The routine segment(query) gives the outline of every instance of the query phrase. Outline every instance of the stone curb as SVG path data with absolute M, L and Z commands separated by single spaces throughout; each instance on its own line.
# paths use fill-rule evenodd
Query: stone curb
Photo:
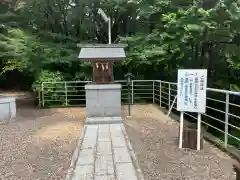
M 72 178 L 75 166 L 78 159 L 79 152 L 84 138 L 86 129 L 86 128 L 84 124 L 83 130 L 80 135 L 80 136 L 77 146 L 74 151 L 72 157 L 69 169 L 68 168 L 67 174 L 65 180 L 72 180 Z
M 133 149 L 129 140 L 124 124 L 122 124 L 121 127 L 122 131 L 124 135 L 125 140 L 127 144 L 128 149 L 131 156 L 132 162 L 135 167 L 138 180 L 144 180 L 144 177 L 139 164 L 137 160 L 137 158 Z
M 95 120 L 86 120 L 85 123 L 87 125 L 94 125 L 109 124 L 120 124 L 124 122 L 121 120 L 105 120 L 101 121 Z
M 92 118 L 88 118 L 85 120 L 85 124 L 88 125 L 94 125 L 109 124 L 119 124 L 123 123 L 123 119 L 120 117 L 114 117 L 118 119 L 114 119 L 110 117 L 111 118 L 106 118 L 102 117 L 104 118 L 98 117 L 94 118 L 94 117 Z

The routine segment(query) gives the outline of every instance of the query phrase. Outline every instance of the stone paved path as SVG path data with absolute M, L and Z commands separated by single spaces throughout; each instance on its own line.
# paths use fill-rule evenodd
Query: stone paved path
M 132 145 L 143 174 L 145 180 L 236 180 L 236 175 L 233 171 L 232 164 L 236 161 L 209 142 L 204 141 L 204 148 L 200 151 L 196 151 L 178 148 L 178 122 L 168 117 L 156 107 L 152 105 L 134 105 L 132 108 L 132 117 L 127 117 L 127 108 L 123 108 L 124 123 L 116 124 L 94 124 L 92 120 L 88 122 L 94 125 L 85 125 L 83 133 L 82 142 L 79 155 L 74 172 L 74 176 L 69 180 L 142 180 L 143 176 L 135 159 L 131 152 L 133 152 L 131 145 Z M 126 129 L 128 134 L 126 136 Z M 99 118 L 96 122 L 99 122 Z
M 134 158 L 134 154 L 132 153 L 132 149 L 129 143 L 127 135 L 124 127 L 122 123 L 117 124 L 113 124 L 85 125 L 82 139 L 83 139 L 77 161 L 72 180 L 136 180 L 144 179 L 143 178 Z

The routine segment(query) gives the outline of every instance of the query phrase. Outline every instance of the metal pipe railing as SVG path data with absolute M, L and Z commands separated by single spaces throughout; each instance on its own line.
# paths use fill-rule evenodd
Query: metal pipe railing
M 207 95 L 210 93 L 216 96 L 213 97 L 211 96 L 207 96 L 207 113 L 203 114 L 203 119 L 202 123 L 211 128 L 223 134 L 224 147 L 227 147 L 230 143 L 230 138 L 240 144 L 240 105 L 235 102 L 231 102 L 231 97 L 240 97 L 240 92 L 237 92 L 226 90 L 210 88 L 207 88 Z M 46 107 L 50 104 L 65 106 L 72 106 L 81 105 L 85 104 L 86 99 L 84 86 L 91 81 L 65 81 L 61 82 L 43 82 L 38 88 L 38 93 L 39 106 Z M 158 104 L 160 107 L 171 108 L 176 111 L 176 102 L 172 105 L 173 100 L 177 94 L 177 83 L 165 81 L 157 80 L 133 80 L 131 86 L 131 104 L 142 102 L 146 102 Z M 121 98 L 123 103 L 128 103 L 127 92 L 127 85 L 126 80 L 120 80 L 114 82 L 122 84 L 122 96 Z M 197 114 L 191 113 L 185 113 L 190 119 L 197 120 Z M 239 135 L 235 135 L 234 132 L 239 131 Z M 232 124 L 233 118 L 237 124 Z M 221 98 L 224 94 L 225 98 L 221 99 Z M 214 105 L 213 103 L 218 104 Z
M 207 112 L 203 115 L 203 119 L 202 123 L 211 128 L 221 133 L 223 133 L 223 137 L 224 145 L 226 148 L 228 146 L 230 142 L 229 143 L 230 138 L 235 140 L 236 144 L 240 144 L 240 105 L 237 104 L 230 101 L 230 95 L 233 96 L 239 96 L 240 92 L 236 92 L 227 90 L 216 89 L 212 88 L 207 88 L 207 92 L 212 92 L 210 93 L 216 96 L 212 97 L 207 96 Z M 156 96 L 158 101 L 160 101 L 159 104 L 164 104 L 167 109 L 169 109 L 169 101 L 172 105 L 172 101 L 171 97 L 173 97 L 177 95 L 177 83 L 170 82 L 157 80 L 158 84 L 159 85 L 154 87 L 160 91 L 161 91 L 161 101 L 159 97 L 160 96 Z M 196 121 L 197 119 L 197 113 L 190 113 L 186 112 L 185 114 L 192 119 Z M 236 118 L 233 121 L 238 123 L 238 125 L 233 125 L 230 119 L 231 118 Z M 225 99 L 219 99 L 218 100 L 220 94 L 220 96 L 225 95 Z M 175 102 L 172 108 L 176 111 L 176 102 Z M 234 107 L 233 109 L 235 108 L 234 112 L 230 111 L 230 106 Z M 214 102 L 217 104 L 215 107 L 213 103 L 210 102 Z M 230 133 L 230 127 L 235 130 L 231 131 Z M 224 106 L 222 105 L 226 106 L 224 108 L 220 108 L 220 106 Z M 173 84 L 175 86 L 175 90 L 173 86 Z M 239 133 L 234 133 L 234 132 L 238 132 Z M 163 84 L 165 85 L 163 88 Z M 209 115 L 209 111 L 211 111 L 210 113 Z M 215 117 L 213 116 L 218 115 Z M 218 124 L 219 126 L 215 125 Z

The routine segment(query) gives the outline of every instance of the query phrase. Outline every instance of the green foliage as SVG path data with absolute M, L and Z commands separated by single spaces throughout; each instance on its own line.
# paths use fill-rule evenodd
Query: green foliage
M 64 88 L 65 90 L 65 85 L 64 81 L 68 80 L 67 79 L 66 75 L 58 71 L 57 72 L 53 72 L 46 70 L 44 70 L 40 72 L 38 77 L 35 82 L 34 82 L 32 87 L 34 91 L 40 92 L 40 99 L 43 99 L 43 95 L 45 100 L 44 105 L 46 106 L 59 105 L 63 105 L 66 103 L 65 99 L 65 95 Z M 50 82 L 52 83 L 47 83 Z
M 67 44 L 61 42 L 63 38 L 58 38 L 57 39 L 55 35 L 52 42 L 51 39 L 46 40 L 40 36 L 34 35 L 27 32 L 19 29 L 9 28 L 6 29 L 2 28 L 4 33 L 0 34 L 0 56 L 2 67 L 2 74 L 3 74 L 9 71 L 17 70 L 25 74 L 30 74 L 34 78 L 38 78 L 40 71 L 44 69 L 55 70 L 59 70 L 66 73 L 73 73 L 73 77 L 75 72 L 71 72 L 73 66 L 77 69 L 80 65 L 75 66 L 73 63 L 77 58 L 76 46 L 72 41 Z
M 101 43 L 105 43 L 109 40 L 107 34 L 108 30 L 107 25 L 97 13 L 97 8 L 101 8 L 112 18 L 112 41 L 116 43 L 119 41 L 128 43 L 127 54 L 126 60 L 121 63 L 121 66 L 117 66 L 118 70 L 117 78 L 122 78 L 124 73 L 130 70 L 135 73 L 136 77 L 141 77 L 145 79 L 164 79 L 175 82 L 178 68 L 207 68 L 209 71 L 209 85 L 228 89 L 234 87 L 233 90 L 240 86 L 239 82 L 240 76 L 238 72 L 240 67 L 240 56 L 239 52 L 240 36 L 239 32 L 240 12 L 239 2 L 234 1 L 224 0 L 222 1 L 214 0 L 208 3 L 195 1 L 169 0 L 148 0 L 140 1 L 134 0 L 130 1 L 126 0 L 102 0 L 98 1 L 76 0 L 72 1 L 68 0 L 55 0 L 51 1 L 47 0 L 22 0 L 21 3 L 14 1 L 7 6 L 2 6 L 0 33 L 0 67 L 2 70 L 1 75 L 7 72 L 17 70 L 38 80 L 39 74 L 42 70 L 65 73 L 69 74 L 69 79 L 76 80 L 91 80 L 91 67 L 89 63 L 76 62 L 79 49 L 76 46 L 77 42 L 84 43 L 96 42 Z M 7 22 L 17 23 L 17 26 L 12 26 Z
M 236 74 L 236 70 L 239 69 L 240 62 L 239 56 L 240 58 L 238 43 L 240 42 L 238 39 L 239 25 L 236 24 L 239 20 L 240 5 L 236 3 L 231 4 L 227 2 L 216 3 L 214 8 L 208 9 L 201 8 L 199 4 L 195 3 L 180 5 L 176 8 L 175 0 L 167 1 L 154 1 L 155 6 L 149 4 L 148 11 L 157 12 L 155 11 L 161 12 L 154 18 L 154 28 L 151 33 L 147 34 L 146 33 L 122 38 L 122 41 L 129 43 L 127 64 L 137 67 L 137 71 L 142 73 L 145 76 L 157 77 L 175 81 L 178 68 L 205 68 L 210 71 L 209 78 L 210 86 L 225 88 L 230 89 L 229 79 L 233 83 L 239 84 L 239 75 Z M 160 71 L 157 76 L 154 72 L 150 75 L 145 72 L 152 68 L 153 66 Z M 146 7 L 141 10 L 146 10 Z
M 62 73 L 58 71 L 57 72 L 53 72 L 46 70 L 42 70 L 39 74 L 38 78 L 37 78 L 33 84 L 33 89 L 40 90 L 41 90 L 41 87 L 42 83 L 47 82 L 61 82 L 67 80 L 66 75 L 65 75 Z

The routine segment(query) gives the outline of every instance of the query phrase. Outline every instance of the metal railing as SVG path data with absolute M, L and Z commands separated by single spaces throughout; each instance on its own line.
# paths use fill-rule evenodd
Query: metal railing
M 202 123 L 206 130 L 224 142 L 225 148 L 230 144 L 240 148 L 240 104 L 239 106 L 240 98 L 240 92 L 235 92 L 226 90 L 207 88 L 207 109 L 205 114 L 203 114 Z M 64 106 L 84 106 L 86 102 L 84 85 L 91 81 L 68 81 L 64 82 L 42 82 L 39 94 L 39 104 L 41 107 Z M 131 104 L 144 102 L 153 103 L 168 109 L 173 108 L 173 113 L 179 113 L 176 109 L 176 100 L 174 103 L 174 100 L 177 94 L 177 83 L 157 80 L 133 80 L 131 86 Z M 123 103 L 128 103 L 128 88 L 125 79 L 120 81 L 115 81 L 116 83 L 120 83 L 122 86 L 121 98 Z M 185 112 L 185 115 L 189 121 L 197 121 L 197 113 L 189 113 Z M 173 101 L 174 105 L 172 106 Z
M 219 138 L 220 141 L 223 141 L 225 147 L 232 145 L 240 149 L 240 105 L 236 103 L 240 103 L 240 92 L 235 92 L 226 90 L 207 88 L 207 98 L 206 113 L 202 115 L 202 124 L 208 132 Z M 173 100 L 177 94 L 177 83 L 162 81 L 155 80 L 154 89 L 155 94 L 155 98 L 154 102 L 158 104 L 161 108 L 163 106 L 170 110 L 172 103 L 174 103 L 173 108 L 173 113 L 180 114 L 177 110 L 177 102 Z M 192 122 L 196 122 L 197 118 L 197 113 L 192 113 L 186 112 L 184 113 L 188 120 Z
M 69 106 L 83 106 L 86 104 L 85 91 L 84 87 L 86 84 L 92 82 L 90 81 L 65 81 L 63 82 L 43 82 L 39 87 L 38 98 L 40 107 Z M 132 104 L 135 102 L 151 102 L 154 98 L 153 93 L 153 89 L 154 81 L 150 80 L 143 81 L 135 80 L 133 80 L 131 85 L 130 87 L 131 91 L 130 92 L 131 100 L 130 100 Z M 120 81 L 115 81 L 115 83 L 120 83 L 122 86 L 121 95 L 121 99 L 123 104 L 128 103 L 128 88 L 126 80 L 118 80 Z

